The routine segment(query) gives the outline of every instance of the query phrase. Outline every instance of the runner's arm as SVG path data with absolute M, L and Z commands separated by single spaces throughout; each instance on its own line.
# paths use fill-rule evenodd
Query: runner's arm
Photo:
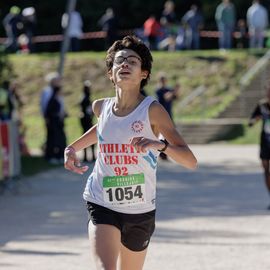
M 92 145 L 97 143 L 97 133 L 96 128 L 97 130 L 97 124 L 96 124 L 92 127 L 85 133 L 75 141 L 70 144 L 67 148 L 72 148 L 77 152 L 86 148 Z M 103 99 L 98 99 L 100 100 L 95 100 L 92 104 L 92 109 L 96 117 L 98 118 L 101 112 L 101 108 L 103 103 Z
M 262 115 L 259 103 L 254 110 L 249 120 L 248 125 L 250 127 L 257 123 L 260 119 L 261 120 Z
M 96 124 L 92 127 L 85 133 L 83 135 L 68 146 L 66 147 L 64 156 L 65 160 L 64 164 L 65 168 L 76 173 L 83 174 L 88 168 L 88 166 L 80 166 L 80 161 L 75 153 L 97 143 L 97 124 Z M 96 100 L 95 102 L 94 100 L 92 107 L 93 111 L 97 117 L 99 117 L 103 100 Z
M 149 116 L 151 124 L 154 132 L 162 134 L 169 144 L 167 148 L 164 153 L 171 157 L 173 160 L 187 168 L 191 169 L 195 169 L 197 165 L 197 161 L 194 155 L 187 145 L 184 140 L 176 129 L 170 117 L 164 108 L 159 103 L 155 102 L 150 105 L 149 111 Z M 158 140 L 154 141 L 146 138 L 136 137 L 138 138 L 133 138 L 132 143 L 138 150 L 145 152 L 147 148 L 153 148 L 157 150 L 161 150 L 164 146 L 164 143 Z

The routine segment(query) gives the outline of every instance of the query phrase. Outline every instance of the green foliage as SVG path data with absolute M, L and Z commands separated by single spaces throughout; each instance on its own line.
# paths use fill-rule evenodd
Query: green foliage
M 52 165 L 47 162 L 43 157 L 39 156 L 23 156 L 21 159 L 22 171 L 22 175 L 25 176 L 31 176 L 41 172 L 47 170 L 62 166 L 63 165 Z
M 247 122 L 244 126 L 244 133 L 243 135 L 236 138 L 228 141 L 229 143 L 236 144 L 259 144 L 261 127 L 261 123 L 259 123 L 255 125 L 252 127 L 248 127 Z
M 4 47 L 1 47 L 0 45 L 0 85 L 2 84 L 4 80 L 10 80 L 10 78 L 14 77 L 12 66 L 8 58 L 8 56 L 5 52 Z

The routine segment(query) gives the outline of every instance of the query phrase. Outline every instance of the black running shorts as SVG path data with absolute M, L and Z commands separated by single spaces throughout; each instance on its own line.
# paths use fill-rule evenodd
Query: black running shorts
M 129 249 L 133 251 L 141 251 L 145 249 L 149 245 L 150 239 L 154 231 L 155 227 L 155 210 L 146 213 L 138 214 L 126 214 L 117 212 L 93 203 L 87 201 L 87 207 L 89 214 L 89 219 L 94 225 L 101 224 L 107 224 L 112 225 L 116 227 L 120 230 L 121 234 L 121 241 L 124 246 Z
M 261 141 L 260 150 L 260 158 L 263 160 L 270 160 L 270 144 L 266 139 L 262 139 Z

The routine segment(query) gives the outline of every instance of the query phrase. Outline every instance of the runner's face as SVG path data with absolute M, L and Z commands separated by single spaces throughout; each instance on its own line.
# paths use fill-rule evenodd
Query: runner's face
M 132 50 L 128 49 L 123 49 L 125 50 L 118 51 L 115 55 L 114 61 L 112 69 L 109 73 L 110 78 L 115 84 L 116 85 L 121 87 L 127 85 L 140 85 L 142 79 L 144 79 L 148 76 L 146 71 L 142 71 L 141 68 L 142 61 L 140 57 L 137 53 Z

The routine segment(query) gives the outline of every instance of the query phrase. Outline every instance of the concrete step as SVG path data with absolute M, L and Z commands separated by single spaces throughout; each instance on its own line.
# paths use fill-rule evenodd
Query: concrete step
M 218 117 L 219 118 L 230 118 L 234 117 L 239 118 L 249 118 L 251 114 L 259 100 L 263 98 L 263 91 L 259 90 L 246 91 L 246 89 L 242 94 L 235 99 L 223 112 L 222 111 Z
M 192 123 L 177 123 L 177 127 L 180 132 L 187 143 L 198 144 L 202 144 L 214 141 L 228 139 L 230 135 L 234 133 L 239 134 L 243 133 L 244 128 L 243 124 L 250 116 L 255 107 L 259 100 L 263 98 L 265 94 L 265 84 L 267 79 L 270 72 L 270 61 L 249 83 L 249 85 L 242 89 L 241 93 L 224 111 L 220 113 L 217 119 L 205 120 L 200 122 Z
M 228 139 L 229 134 L 234 131 L 241 132 L 243 131 L 243 119 L 210 119 L 195 123 L 186 123 L 180 122 L 176 124 L 176 126 L 186 142 L 190 144 L 199 144 L 208 143 L 212 141 Z

